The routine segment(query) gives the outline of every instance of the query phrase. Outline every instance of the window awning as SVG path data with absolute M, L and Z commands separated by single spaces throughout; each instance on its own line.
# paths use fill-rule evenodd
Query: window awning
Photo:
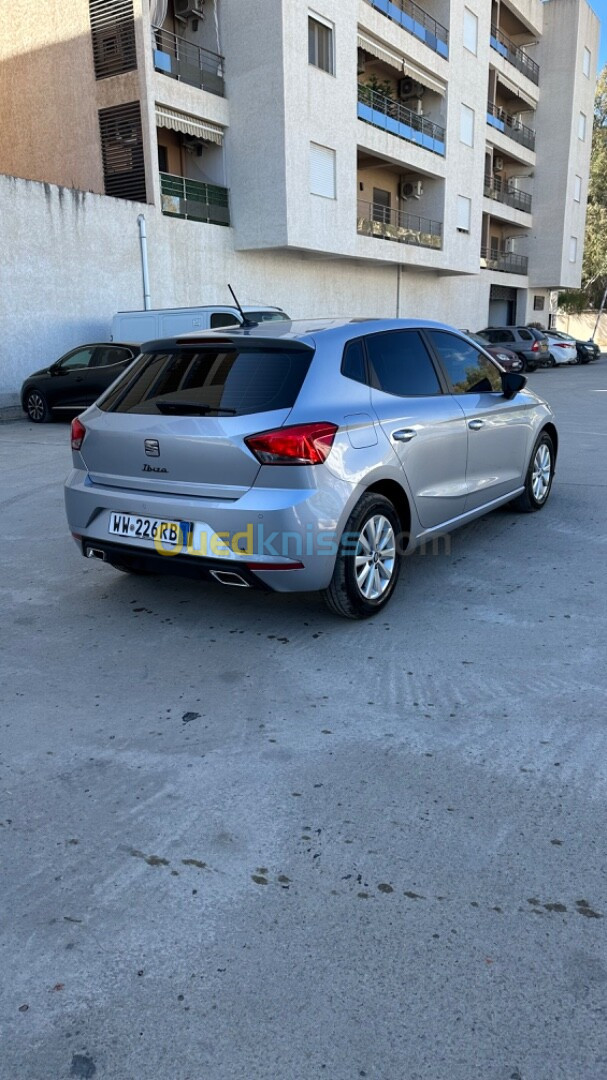
M 530 110 L 535 112 L 537 108 L 537 101 L 534 100 L 499 71 L 497 71 L 497 80 L 511 93 L 514 98 L 518 98 L 526 104 Z
M 366 33 L 359 31 L 357 41 L 358 47 L 398 70 L 401 74 L 409 76 L 435 92 L 444 96 L 446 92 L 446 85 L 434 76 L 403 55 L 387 47 Z
M 216 124 L 198 119 L 174 109 L 156 104 L 156 121 L 158 126 L 188 134 L 221 145 L 223 141 L 224 129 Z

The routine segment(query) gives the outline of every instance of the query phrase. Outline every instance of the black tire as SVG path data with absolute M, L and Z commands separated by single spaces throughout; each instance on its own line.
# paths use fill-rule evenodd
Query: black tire
M 339 616 L 352 619 L 361 619 L 375 615 L 384 608 L 392 595 L 398 579 L 402 558 L 402 524 L 394 505 L 384 496 L 370 492 L 362 497 L 351 513 L 344 529 L 331 583 L 322 593 L 330 610 Z M 384 560 L 381 555 L 381 541 L 375 553 L 368 556 L 368 576 L 381 581 L 382 592 L 377 598 L 363 593 L 357 576 L 356 557 L 366 557 L 361 543 L 366 543 L 367 536 L 362 535 L 368 526 L 372 531 L 373 518 L 386 521 L 392 532 L 394 556 Z M 393 550 L 389 540 L 383 549 L 387 552 Z M 359 568 L 359 573 L 363 574 L 365 567 Z M 386 527 L 384 536 L 390 536 Z M 358 537 L 358 543 L 354 543 L 354 537 Z
M 27 394 L 23 403 L 29 419 L 32 423 L 43 423 L 50 422 L 52 418 L 50 409 L 47 401 L 43 393 L 35 388 L 32 388 Z
M 556 362 L 554 357 L 551 353 L 545 362 L 544 366 L 548 368 L 553 368 L 556 366 Z
M 512 506 L 518 511 L 528 513 L 537 512 L 545 506 L 551 491 L 555 467 L 555 456 L 553 443 L 548 433 L 544 431 L 539 436 L 534 446 L 525 480 L 525 490 L 512 502 Z M 536 469 L 539 464 L 538 455 L 543 447 L 547 449 L 549 456 L 549 471 L 547 488 L 538 496 L 536 487 L 534 491 L 534 482 L 537 478 Z

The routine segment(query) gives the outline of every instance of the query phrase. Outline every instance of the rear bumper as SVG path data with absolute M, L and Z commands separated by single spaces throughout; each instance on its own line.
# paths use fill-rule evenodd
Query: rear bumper
M 323 590 L 330 582 L 343 526 L 358 495 L 356 487 L 337 478 L 324 469 L 318 488 L 306 490 L 251 488 L 243 498 L 234 501 L 187 498 L 146 493 L 92 484 L 86 471 L 75 468 L 66 478 L 65 501 L 68 523 L 84 555 L 89 548 L 95 549 L 104 560 L 158 573 L 201 578 L 213 577 L 217 571 L 241 574 L 247 585 L 283 592 Z M 124 541 L 122 537 L 109 533 L 110 516 L 118 513 L 149 517 L 168 521 L 201 523 L 220 540 L 218 544 L 181 544 L 179 551 L 160 552 L 153 540 Z
M 110 564 L 115 564 L 137 571 L 161 575 L 186 577 L 192 579 L 217 581 L 222 584 L 261 589 L 265 591 L 272 591 L 270 587 L 245 564 L 240 564 L 236 567 L 227 564 L 225 559 L 208 559 L 179 554 L 167 558 L 154 551 L 142 550 L 130 545 L 125 545 L 104 540 L 76 539 L 82 554 L 86 557 L 99 559 Z M 297 573 L 296 569 L 285 569 L 278 573 Z

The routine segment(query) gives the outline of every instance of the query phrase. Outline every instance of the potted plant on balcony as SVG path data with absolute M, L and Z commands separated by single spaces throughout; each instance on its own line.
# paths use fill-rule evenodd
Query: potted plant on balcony
M 365 104 L 372 108 L 377 108 L 381 111 L 389 112 L 390 106 L 383 101 L 378 99 L 388 99 L 389 103 L 397 103 L 392 101 L 393 89 L 392 83 L 388 80 L 380 81 L 374 73 L 366 81 L 359 83 L 359 100 Z

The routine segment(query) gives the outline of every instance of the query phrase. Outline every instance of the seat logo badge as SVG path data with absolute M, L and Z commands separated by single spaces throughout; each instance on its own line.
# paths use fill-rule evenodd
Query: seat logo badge
M 160 455 L 159 443 L 157 439 L 145 439 L 144 443 L 145 451 L 145 455 L 155 457 L 161 456 Z

